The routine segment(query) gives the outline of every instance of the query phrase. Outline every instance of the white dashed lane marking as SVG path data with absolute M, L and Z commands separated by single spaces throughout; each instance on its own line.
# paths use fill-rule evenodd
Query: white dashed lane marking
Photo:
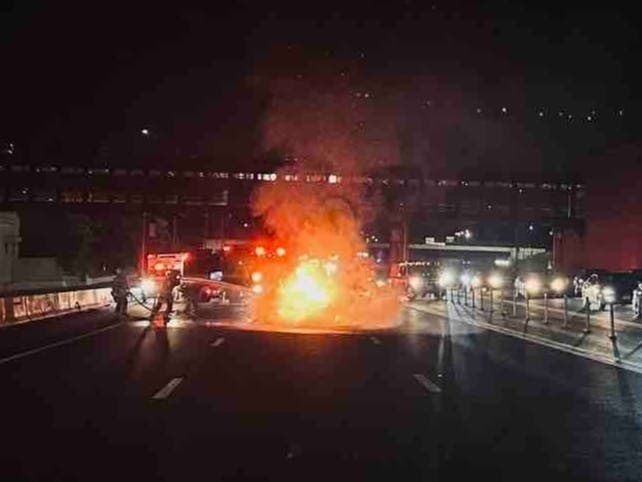
M 154 394 L 152 398 L 158 400 L 167 399 L 181 382 L 183 381 L 183 377 L 175 377 L 167 383 L 164 387 Z
M 422 374 L 414 374 L 413 376 L 417 382 L 421 385 L 428 391 L 431 393 L 441 393 L 442 389 L 437 385 Z
M 217 347 L 224 343 L 225 342 L 225 338 L 224 337 L 220 337 L 211 343 L 212 348 L 213 347 Z
M 380 345 L 382 344 L 381 340 L 374 336 L 370 336 L 370 340 L 376 345 Z

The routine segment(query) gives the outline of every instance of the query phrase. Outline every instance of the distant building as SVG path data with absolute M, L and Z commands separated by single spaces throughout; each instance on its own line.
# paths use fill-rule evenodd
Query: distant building
M 586 226 L 583 245 L 583 266 L 593 268 L 603 268 L 613 270 L 630 270 L 642 268 L 642 145 L 628 145 L 607 152 L 596 162 L 591 162 L 594 170 L 588 177 L 588 195 L 586 205 Z

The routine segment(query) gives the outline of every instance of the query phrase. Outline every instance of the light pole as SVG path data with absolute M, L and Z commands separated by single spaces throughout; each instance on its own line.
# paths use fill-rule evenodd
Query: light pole
M 473 294 L 473 308 L 475 308 L 475 288 L 479 288 L 480 284 L 481 286 L 481 281 L 478 276 L 473 276 L 473 277 L 470 281 L 470 288 Z M 481 291 L 479 294 L 481 301 Z

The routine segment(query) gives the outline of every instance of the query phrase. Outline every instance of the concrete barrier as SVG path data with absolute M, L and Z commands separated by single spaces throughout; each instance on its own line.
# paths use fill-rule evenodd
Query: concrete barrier
M 7 296 L 0 298 L 0 327 L 16 323 L 65 314 L 109 305 L 112 301 L 111 288 L 95 288 L 89 289 L 48 293 L 26 294 Z

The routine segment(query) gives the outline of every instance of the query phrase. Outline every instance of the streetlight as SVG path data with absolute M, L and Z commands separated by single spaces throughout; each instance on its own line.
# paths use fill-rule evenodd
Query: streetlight
M 481 287 L 481 281 L 479 277 L 478 276 L 474 276 L 471 281 L 472 290 L 473 302 L 473 308 L 475 308 L 475 296 L 474 298 L 475 288 Z M 480 291 L 480 295 L 481 297 L 481 293 Z
M 141 134 L 145 136 L 149 136 L 150 134 L 150 133 L 149 129 L 145 128 L 142 128 L 140 132 L 141 132 Z
M 464 302 L 465 306 L 468 306 L 468 290 L 470 287 L 471 282 L 471 278 L 469 274 L 465 273 L 461 275 L 461 281 L 462 285 L 464 288 Z

